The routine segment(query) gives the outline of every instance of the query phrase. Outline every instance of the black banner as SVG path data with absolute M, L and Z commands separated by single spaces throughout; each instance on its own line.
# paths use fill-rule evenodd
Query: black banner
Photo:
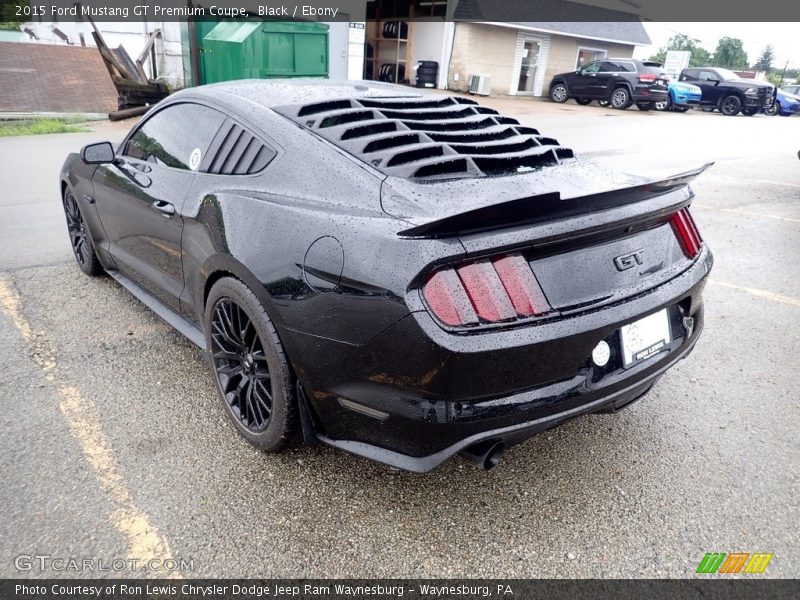
M 358 21 L 395 19 L 494 22 L 619 22 L 635 20 L 661 22 L 782 22 L 800 21 L 800 2 L 781 0 L 762 0 L 756 3 L 739 0 L 671 0 L 667 2 L 660 0 L 502 0 L 304 0 L 296 2 L 257 0 L 0 0 L 0 20 L 7 21 L 168 21 L 184 21 L 188 19 L 227 19 L 246 18 L 329 21 Z
M 106 580 L 0 580 L 0 599 L 11 600 L 35 599 L 40 600 L 140 600 L 148 599 L 213 600 L 256 599 L 301 600 L 385 600 L 397 598 L 410 598 L 426 600 L 478 599 L 482 598 L 528 600 L 538 598 L 640 600 L 680 599 L 727 600 L 747 600 L 797 598 L 800 594 L 800 583 L 796 580 L 742 579 L 732 580 L 713 577 L 684 580 L 408 580 L 392 579 L 380 580 L 284 579 L 252 580 L 170 579 L 150 580 L 124 579 Z

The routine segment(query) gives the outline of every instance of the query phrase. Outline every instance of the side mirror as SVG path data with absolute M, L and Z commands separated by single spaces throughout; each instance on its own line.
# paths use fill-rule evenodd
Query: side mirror
M 115 158 L 115 152 L 111 143 L 106 141 L 87 145 L 81 149 L 80 156 L 83 162 L 87 164 L 108 164 L 113 162 Z

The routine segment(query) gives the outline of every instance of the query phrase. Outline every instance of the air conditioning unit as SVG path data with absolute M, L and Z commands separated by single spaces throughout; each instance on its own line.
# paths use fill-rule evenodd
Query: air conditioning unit
M 491 85 L 490 76 L 481 74 L 474 74 L 470 76 L 469 87 L 469 93 L 478 95 L 489 96 Z

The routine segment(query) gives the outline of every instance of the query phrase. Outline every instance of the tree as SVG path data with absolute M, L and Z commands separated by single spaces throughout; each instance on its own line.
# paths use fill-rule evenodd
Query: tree
M 737 38 L 724 37 L 719 40 L 713 56 L 713 66 L 722 67 L 732 69 L 747 69 L 749 64 L 747 55 L 743 48 L 743 41 Z
M 774 60 L 774 50 L 773 46 L 768 44 L 761 53 L 756 63 L 753 67 L 753 69 L 759 71 L 770 72 L 772 68 L 772 64 Z
M 18 6 L 28 6 L 28 0 L 19 1 L 5 0 L 0 0 L 0 30 L 20 31 L 20 24 L 28 20 L 23 16 L 17 16 Z
M 703 48 L 697 45 L 696 41 L 683 34 L 678 34 L 670 39 L 666 46 L 659 49 L 659 52 L 652 56 L 650 60 L 664 63 L 667 51 L 687 51 L 691 53 L 689 66 L 693 67 L 708 66 L 710 58 L 709 52 Z

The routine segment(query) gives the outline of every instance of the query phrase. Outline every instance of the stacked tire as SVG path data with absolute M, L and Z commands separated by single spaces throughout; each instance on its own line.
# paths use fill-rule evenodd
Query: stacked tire
M 398 38 L 403 39 L 407 39 L 408 35 L 408 23 L 401 21 L 387 21 L 383 27 L 383 37 L 395 39 Z
M 421 88 L 435 88 L 437 84 L 438 72 L 438 62 L 434 61 L 420 61 L 418 64 L 416 74 L 416 87 Z
M 405 68 L 403 64 L 385 63 L 380 66 L 379 69 L 378 80 L 382 82 L 397 83 L 403 82 L 405 79 Z

